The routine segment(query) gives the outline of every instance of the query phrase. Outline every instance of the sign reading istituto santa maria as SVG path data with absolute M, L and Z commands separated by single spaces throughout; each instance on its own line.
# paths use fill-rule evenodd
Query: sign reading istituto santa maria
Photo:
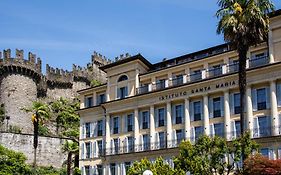
M 187 92 L 189 91 L 182 91 L 177 93 L 173 93 L 161 96 L 159 98 L 160 102 L 162 100 L 166 100 L 176 98 L 183 96 L 186 96 L 187 94 L 193 94 L 198 93 L 207 92 L 213 89 L 217 89 L 224 88 L 232 86 L 236 86 L 234 85 L 239 84 L 235 81 L 229 81 L 231 82 L 227 82 L 219 83 L 214 85 L 206 86 L 198 88 L 192 89 L 191 88 L 190 93 Z

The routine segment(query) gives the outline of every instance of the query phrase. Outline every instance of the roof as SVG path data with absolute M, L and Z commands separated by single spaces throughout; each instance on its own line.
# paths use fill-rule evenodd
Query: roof
M 115 62 L 102 66 L 99 68 L 102 70 L 105 72 L 107 71 L 105 70 L 113 67 L 126 63 L 136 60 L 140 60 L 141 61 L 150 68 L 152 68 L 152 64 L 140 54 L 138 54 L 127 58 L 121 59 Z
M 270 13 L 269 12 L 269 16 L 270 18 L 275 17 L 281 15 L 281 9 L 279 9 L 277 10 Z

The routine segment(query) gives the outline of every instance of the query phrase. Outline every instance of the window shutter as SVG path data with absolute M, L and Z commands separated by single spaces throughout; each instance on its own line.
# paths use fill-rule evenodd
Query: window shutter
M 182 123 L 186 122 L 185 121 L 185 114 L 184 109 L 185 105 L 183 104 L 181 104 L 181 111 Z
M 117 88 L 117 99 L 120 99 L 121 95 L 121 93 L 120 88 Z
M 190 120 L 193 121 L 194 121 L 194 110 L 193 112 L 194 108 L 194 102 L 190 102 L 189 112 L 190 114 Z
M 167 111 L 165 107 L 164 110 L 164 126 L 167 126 Z
M 210 130 L 210 136 L 213 137 L 215 136 L 215 131 L 214 124 L 210 124 L 210 128 L 209 126 Z
M 160 147 L 160 142 L 159 133 L 157 132 L 154 134 L 156 135 L 155 138 L 155 149 L 159 149 Z
M 133 112 L 132 115 L 132 120 L 133 132 L 135 128 L 135 117 Z
M 119 116 L 118 119 L 118 133 L 121 133 L 121 116 Z
M 281 159 L 281 148 L 278 148 L 278 159 Z
M 270 95 L 270 88 L 268 87 L 265 88 L 266 104 L 266 108 L 269 109 L 271 108 L 271 104 Z
M 159 116 L 158 109 L 156 109 L 154 110 L 155 114 L 154 112 L 155 126 L 158 127 L 159 127 Z
M 86 125 L 84 124 L 82 124 L 82 138 L 86 138 Z
M 103 119 L 102 126 L 102 135 L 105 136 L 106 125 L 106 121 L 107 120 Z
M 139 137 L 140 139 L 139 145 L 140 143 L 139 147 L 139 150 L 142 151 L 143 149 L 143 135 L 139 135 L 141 136 Z
M 277 101 L 277 103 L 280 108 L 281 104 L 281 84 L 279 83 L 278 82 L 276 89 L 277 93 L 276 91 Z
M 128 132 L 128 115 L 126 115 L 122 118 L 124 118 L 124 132 Z
M 193 142 L 194 144 L 195 140 L 195 129 L 196 128 L 192 127 L 191 126 L 190 135 L 191 139 L 190 137 L 191 142 Z
M 253 136 L 254 138 L 259 137 L 259 126 L 258 117 L 255 117 L 253 123 L 254 121 L 253 126 L 254 126 L 253 131 Z
M 113 117 L 110 117 L 110 133 L 113 134 Z
M 119 164 L 115 164 L 115 173 L 119 175 L 120 174 L 119 169 Z
M 150 111 L 148 111 L 148 128 L 150 128 Z
M 93 142 L 90 142 L 90 158 L 93 158 Z
M 97 133 L 98 127 L 97 126 L 97 122 L 94 122 L 93 125 L 93 136 L 96 137 L 97 137 Z
M 139 125 L 140 129 L 143 129 L 143 113 L 141 112 L 139 112 Z
M 229 96 L 229 101 L 230 113 L 233 114 L 234 114 L 234 103 L 235 105 L 234 100 L 234 95 L 232 92 Z
M 86 175 L 85 168 L 83 165 L 81 172 L 82 170 L 82 175 Z
M 275 160 L 276 156 L 274 151 L 275 150 L 271 148 L 270 150 L 269 148 L 269 159 L 271 160 Z
M 125 97 L 129 96 L 128 93 L 128 87 L 126 85 L 125 90 Z
M 213 118 L 213 98 L 210 98 L 209 96 L 209 118 Z
M 177 139 L 176 130 L 173 130 L 172 135 L 172 147 L 175 147 L 177 143 Z
M 125 163 L 122 163 L 120 164 L 121 168 L 121 175 L 126 175 L 126 170 Z
M 90 123 L 90 137 L 93 137 L 94 135 L 94 123 Z
M 97 156 L 98 152 L 97 141 L 94 141 L 93 144 L 93 157 L 95 158 L 99 157 Z
M 200 105 L 201 117 L 201 121 L 203 118 L 202 119 L 203 116 L 203 109 L 204 111 L 203 104 L 203 100 L 200 101 Z
M 111 155 L 114 155 L 115 153 L 115 148 L 114 139 L 111 139 Z
M 176 105 L 172 105 L 172 124 L 176 124 Z
M 252 103 L 253 111 L 257 111 L 257 93 L 256 89 L 252 89 Z
M 220 99 L 220 103 L 221 113 L 221 117 L 225 116 L 224 115 L 224 96 L 221 96 Z
M 128 137 L 126 137 L 124 142 L 125 146 L 125 151 L 128 152 L 129 152 L 129 146 Z
M 233 119 L 231 122 L 231 136 L 232 138 L 230 139 L 235 139 L 237 137 L 236 134 L 236 127 L 235 122 Z
M 83 141 L 81 144 L 81 159 L 85 159 L 85 143 Z

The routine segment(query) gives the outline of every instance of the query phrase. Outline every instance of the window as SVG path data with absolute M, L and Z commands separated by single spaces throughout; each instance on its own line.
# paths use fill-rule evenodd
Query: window
M 240 137 L 241 133 L 241 126 L 240 121 L 235 121 L 236 137 Z
M 201 80 L 202 78 L 202 71 L 200 70 L 194 70 L 192 74 L 190 76 L 190 81 L 192 81 Z
M 165 148 L 166 143 L 165 134 L 164 132 L 159 132 L 159 140 L 160 144 L 159 142 L 160 149 L 163 148 Z
M 183 121 L 183 105 L 176 105 L 175 108 L 175 124 L 181 124 Z
M 133 131 L 133 114 L 129 114 L 128 116 L 127 114 L 127 132 Z
M 97 170 L 98 174 L 96 175 L 103 175 L 103 166 L 101 165 L 97 165 Z
M 98 150 L 99 154 L 102 154 L 103 152 L 103 142 L 104 141 L 100 140 L 98 141 L 97 142 L 98 146 Z
M 219 117 L 221 117 L 221 98 L 219 97 L 215 98 L 213 98 L 213 112 L 214 118 Z
M 195 103 L 194 101 L 194 121 L 197 121 L 201 120 L 201 110 L 202 112 L 201 107 L 201 102 L 200 101 L 196 101 Z
M 115 150 L 114 149 L 115 154 L 118 154 L 119 152 L 119 140 L 120 139 L 116 138 L 114 140 L 113 138 L 114 144 L 114 148 Z
M 240 114 L 241 109 L 240 108 L 240 93 L 236 93 L 233 95 L 234 101 L 234 114 Z
M 103 136 L 103 120 L 99 120 L 97 123 L 97 135 L 99 136 Z
M 90 175 L 90 166 L 85 166 L 85 175 Z
M 91 96 L 87 97 L 85 97 L 85 108 L 87 108 L 93 106 L 93 97 Z
M 149 127 L 148 128 L 149 120 L 149 112 L 147 111 L 143 111 L 142 114 L 142 129 L 148 129 Z
M 266 109 L 266 89 L 264 88 L 260 89 L 257 89 L 257 108 L 258 110 L 262 110 Z
M 125 87 L 121 87 L 118 89 L 117 96 L 118 99 L 122 99 L 128 96 L 128 89 L 126 85 Z
M 158 111 L 158 126 L 160 127 L 165 125 L 165 109 L 163 108 L 159 108 Z
M 91 125 L 90 123 L 86 123 L 85 125 L 86 131 L 86 138 L 88 138 L 92 136 L 90 135 L 91 133 L 90 129 L 91 130 L 90 124 Z
M 220 137 L 224 137 L 224 123 L 217 123 L 213 124 L 214 128 L 214 133 L 215 135 Z
M 124 81 L 128 80 L 128 77 L 125 75 L 123 75 L 119 77 L 118 82 Z
M 269 149 L 267 148 L 261 148 L 260 151 L 260 153 L 264 156 L 268 158 L 269 156 Z
M 175 86 L 183 84 L 183 75 L 178 75 L 176 76 L 172 79 L 172 83 L 174 87 Z
M 162 80 L 157 80 L 156 85 L 156 90 L 164 89 L 165 87 L 165 79 L 160 79 Z
M 125 162 L 125 167 L 126 173 L 128 170 L 131 166 L 131 162 Z
M 106 100 L 105 96 L 106 98 L 105 94 L 99 94 L 97 97 L 97 105 L 98 105 L 105 102 Z
M 109 174 L 113 175 L 117 175 L 118 172 L 116 170 L 116 164 L 115 163 L 111 163 L 110 166 L 110 171 L 111 173 Z
M 254 118 L 254 122 L 253 137 L 263 137 L 270 136 L 271 134 L 271 130 L 270 117 L 264 116 L 260 116 L 262 117 L 256 117 Z
M 114 117 L 113 120 L 113 134 L 118 134 L 119 132 L 119 117 Z
M 184 135 L 183 130 L 176 130 L 177 146 L 178 145 L 179 145 L 184 138 Z
M 217 76 L 222 74 L 222 69 L 221 65 L 217 65 L 213 66 L 213 67 L 210 73 L 212 74 L 209 76 Z
M 134 138 L 130 136 L 129 138 L 128 136 L 128 150 L 129 152 L 133 152 L 134 150 Z
M 91 152 L 91 144 L 92 143 L 89 142 L 85 143 L 86 149 L 86 159 L 90 158 Z
M 143 135 L 143 150 L 149 150 L 150 148 L 150 136 L 148 134 L 144 134 L 146 135 Z
M 202 135 L 204 131 L 204 127 L 202 126 L 196 126 L 198 127 L 194 127 L 195 133 L 195 139 L 197 140 L 198 139 L 200 135 Z

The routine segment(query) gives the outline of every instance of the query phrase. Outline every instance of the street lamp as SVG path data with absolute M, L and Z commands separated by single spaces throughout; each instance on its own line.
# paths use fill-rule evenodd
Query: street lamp
M 148 170 L 145 170 L 143 173 L 143 175 L 153 175 L 152 171 Z

